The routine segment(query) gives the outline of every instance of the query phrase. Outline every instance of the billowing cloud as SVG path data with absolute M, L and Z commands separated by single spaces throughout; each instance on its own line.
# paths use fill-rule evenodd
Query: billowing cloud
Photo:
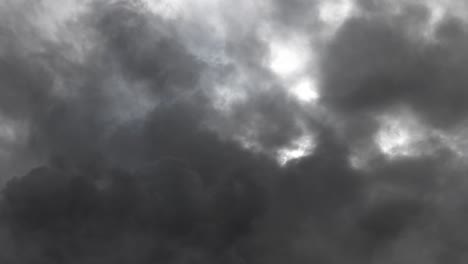
M 466 5 L 453 1 L 377 1 L 367 0 L 279 1 L 159 0 L 61 1 L 46 0 L 33 2 L 0 0 L 0 163 L 1 183 L 0 216 L 0 263 L 370 263 L 466 263 L 466 157 L 467 92 L 465 88 L 467 55 Z

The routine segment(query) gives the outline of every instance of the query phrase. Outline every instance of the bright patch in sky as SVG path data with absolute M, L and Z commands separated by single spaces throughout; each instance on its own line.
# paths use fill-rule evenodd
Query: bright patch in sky
M 16 138 L 15 134 L 16 134 L 14 129 L 13 127 L 6 124 L 1 124 L 0 127 L 0 141 L 1 143 L 6 142 L 13 142 Z
M 333 27 L 340 26 L 351 14 L 353 10 L 353 4 L 351 0 L 330 0 L 328 1 L 323 1 L 323 3 L 319 9 L 319 17 L 322 21 L 328 25 Z
M 143 0 L 143 2 L 150 11 L 167 19 L 175 19 L 181 15 L 185 12 L 193 12 L 197 9 L 206 9 L 204 10 L 212 9 L 220 0 L 199 0 L 195 1 L 189 0 Z
M 305 65 L 306 65 L 307 57 L 304 50 L 294 45 L 290 45 L 274 43 L 270 47 L 270 54 L 271 54 L 269 66 L 272 71 L 281 77 L 287 77 L 304 69 Z
M 305 102 L 310 102 L 318 100 L 320 96 L 317 87 L 316 83 L 312 80 L 307 78 L 300 81 L 291 88 L 290 92 L 299 100 Z
M 280 165 L 286 165 L 289 161 L 301 158 L 310 155 L 313 151 L 315 144 L 312 136 L 305 135 L 295 140 L 287 147 L 279 150 L 277 158 Z
M 22 143 L 26 142 L 27 134 L 28 133 L 27 124 L 22 122 L 13 120 L 1 115 L 0 116 L 0 154 L 6 154 L 5 150 L 10 146 L 14 144 Z
M 164 0 L 160 1 L 156 0 L 144 0 L 143 2 L 147 7 L 150 11 L 167 19 L 173 19 L 175 18 L 181 13 L 182 9 L 183 0 Z
M 427 22 L 426 28 L 427 29 L 423 30 L 423 34 L 426 38 L 430 40 L 434 40 L 434 33 L 436 32 L 437 28 L 442 20 L 444 19 L 446 10 L 444 10 L 440 3 L 434 2 L 428 4 L 429 14 L 429 18 Z
M 405 114 L 400 113 L 398 116 L 384 116 L 381 120 L 381 127 L 376 136 L 376 143 L 383 154 L 384 154 L 390 157 L 407 156 L 418 156 L 423 151 L 417 143 L 421 143 L 428 138 L 427 130 L 414 117 L 407 113 Z
M 402 127 L 400 127 L 396 124 L 389 124 L 378 134 L 377 139 L 380 148 L 383 153 L 391 155 L 397 152 L 405 152 L 404 149 L 408 147 L 411 142 L 411 137 L 409 131 Z
M 247 93 L 242 89 L 240 87 L 234 88 L 226 86 L 218 86 L 214 91 L 214 107 L 218 110 L 226 112 L 226 111 L 229 112 L 233 106 L 237 103 L 243 102 L 243 101 L 247 100 Z

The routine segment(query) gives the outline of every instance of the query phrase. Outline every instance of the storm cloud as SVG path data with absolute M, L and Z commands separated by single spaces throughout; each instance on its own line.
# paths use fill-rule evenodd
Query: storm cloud
M 467 154 L 466 135 L 468 93 L 465 87 L 468 52 L 467 5 L 454 1 L 375 1 L 367 0 L 279 1 L 158 0 L 14 1 L 0 0 L 0 264 L 47 263 L 367 263 L 466 263 L 468 242 L 466 223 Z

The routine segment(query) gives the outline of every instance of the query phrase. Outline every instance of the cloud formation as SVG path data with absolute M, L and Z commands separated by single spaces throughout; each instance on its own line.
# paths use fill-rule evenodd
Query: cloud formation
M 33 2 L 0 0 L 0 165 L 1 179 L 0 220 L 0 263 L 168 263 L 466 263 L 466 227 L 466 132 L 467 117 L 465 82 L 467 29 L 465 15 L 468 7 L 454 1 L 377 1 L 361 0 L 287 1 L 267 0 L 257 1 L 179 0 L 41 1 Z

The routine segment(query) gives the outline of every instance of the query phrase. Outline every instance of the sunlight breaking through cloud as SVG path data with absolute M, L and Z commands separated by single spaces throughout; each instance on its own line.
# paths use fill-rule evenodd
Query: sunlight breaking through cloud
M 313 79 L 305 78 L 294 84 L 290 91 L 297 99 L 303 102 L 313 102 L 317 101 L 320 97 L 316 82 Z
M 278 162 L 283 166 L 289 162 L 293 160 L 299 159 L 312 154 L 315 146 L 314 138 L 309 135 L 304 135 L 291 142 L 291 144 L 285 148 L 281 149 L 276 153 L 278 153 L 277 158 Z
M 308 53 L 305 48 L 298 43 L 289 43 L 273 42 L 270 46 L 270 53 L 271 55 L 269 65 L 270 69 L 276 74 L 280 77 L 286 78 L 298 73 L 302 71 L 306 66 L 308 58 Z
M 415 156 L 420 155 L 422 150 L 418 145 L 428 139 L 428 133 L 422 124 L 420 124 L 416 117 L 406 110 L 405 111 L 401 111 L 396 114 L 385 115 L 381 117 L 380 122 L 381 126 L 375 137 L 376 143 L 383 154 L 391 158 L 394 158 L 404 156 Z

